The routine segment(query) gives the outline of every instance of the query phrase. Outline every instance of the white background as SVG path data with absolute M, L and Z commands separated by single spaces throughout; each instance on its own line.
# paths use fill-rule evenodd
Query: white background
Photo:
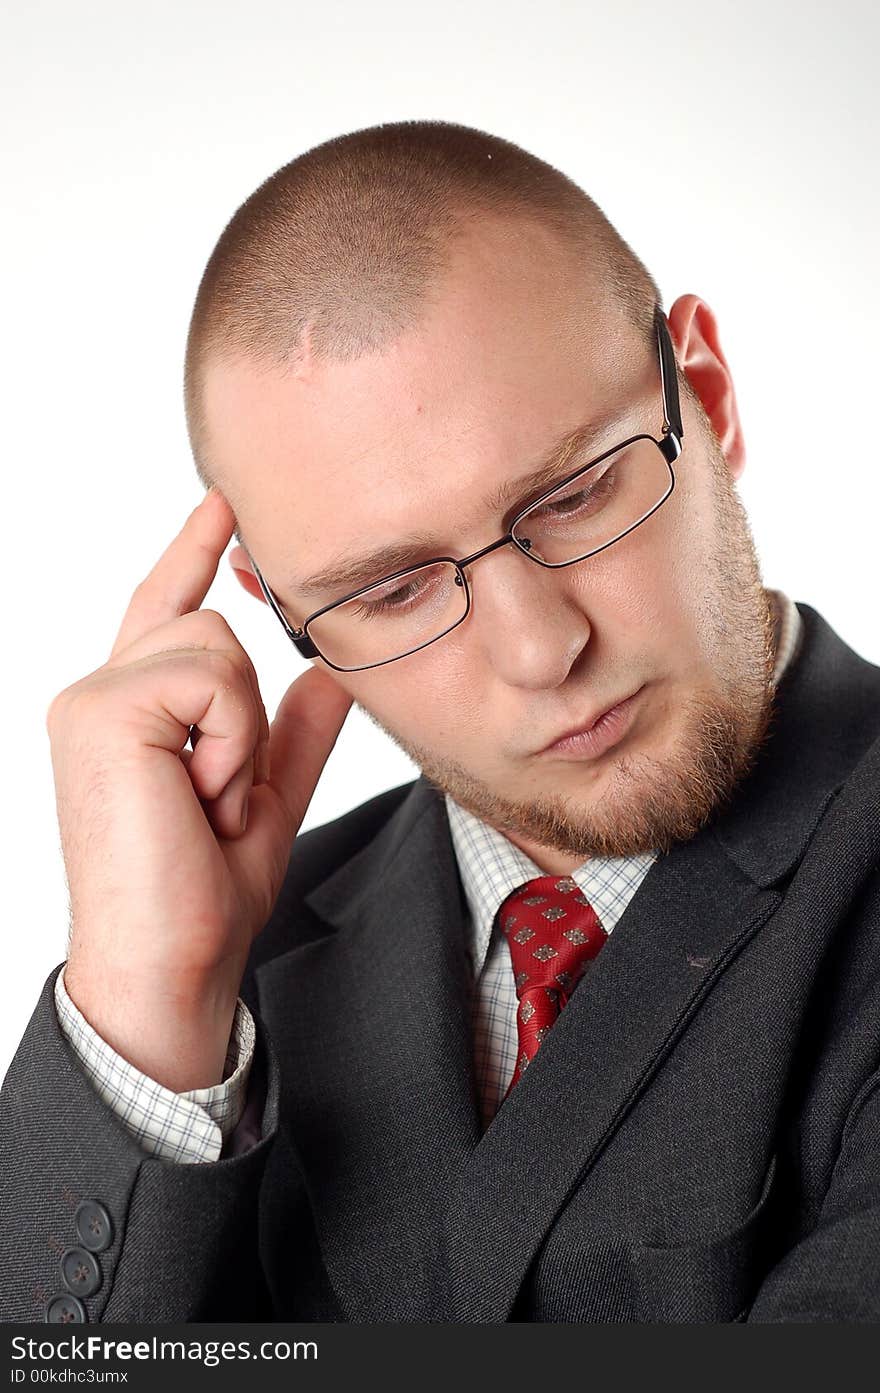
M 681 292 L 699 293 L 716 311 L 744 422 L 749 461 L 740 488 L 750 514 L 766 582 L 815 607 L 856 651 L 880 663 L 877 592 L 878 438 L 878 187 L 877 6 L 868 0 L 821 6 L 694 0 L 450 3 L 429 8 L 385 0 L 370 4 L 221 3 L 30 0 L 6 7 L 0 39 L 0 132 L 2 150 L 0 427 L 7 540 L 4 547 L 2 725 L 5 736 L 3 827 L 3 970 L 0 976 L 0 1075 L 6 1069 L 49 970 L 66 954 L 67 899 L 44 714 L 55 693 L 104 663 L 130 594 L 203 494 L 189 458 L 181 399 L 182 348 L 197 281 L 221 228 L 239 203 L 274 169 L 322 139 L 383 121 L 428 118 L 462 121 L 514 140 L 561 168 L 592 194 L 654 272 L 667 308 Z M 366 718 L 351 714 L 304 823 L 318 823 L 415 774 L 412 766 Z M 241 591 L 225 560 L 205 604 L 222 611 L 254 660 L 270 717 L 301 664 L 268 611 Z

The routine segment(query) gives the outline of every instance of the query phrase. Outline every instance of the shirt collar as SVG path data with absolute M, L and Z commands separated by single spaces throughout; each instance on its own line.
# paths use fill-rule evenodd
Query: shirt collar
M 795 604 L 783 591 L 769 588 L 766 592 L 771 600 L 777 625 L 776 658 L 772 682 L 777 685 L 783 673 L 793 662 L 800 648 L 803 630 L 803 622 Z
M 446 805 L 453 844 L 471 917 L 470 952 L 475 976 L 480 972 L 486 957 L 497 910 L 510 893 L 527 881 L 545 874 L 525 853 L 500 832 L 472 814 L 446 795 Z M 606 933 L 610 933 L 658 853 L 653 851 L 631 857 L 609 858 L 591 858 L 571 872 L 571 876 L 596 912 Z
M 496 912 L 508 895 L 525 882 L 545 873 L 503 834 L 468 811 L 446 794 L 445 800 L 452 841 L 471 918 L 470 952 L 475 976 L 479 974 L 486 959 Z M 653 851 L 629 857 L 588 859 L 570 874 L 595 911 L 606 933 L 610 933 L 659 853 Z M 803 623 L 794 603 L 780 590 L 767 590 L 776 623 L 776 659 L 772 681 L 775 686 L 799 649 Z

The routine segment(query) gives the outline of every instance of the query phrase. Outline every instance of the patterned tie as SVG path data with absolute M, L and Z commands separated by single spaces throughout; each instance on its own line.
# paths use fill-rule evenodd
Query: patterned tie
M 497 913 L 511 953 L 517 997 L 518 1060 L 505 1095 L 505 1099 L 521 1076 L 582 975 L 589 960 L 595 957 L 608 938 L 596 914 L 572 878 L 547 875 L 531 879 L 507 897 Z

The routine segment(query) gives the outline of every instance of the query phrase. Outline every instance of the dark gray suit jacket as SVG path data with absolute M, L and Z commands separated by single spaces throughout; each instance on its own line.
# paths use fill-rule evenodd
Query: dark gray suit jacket
M 273 917 L 255 943 L 242 991 L 258 1022 L 254 1089 L 264 1089 L 263 1138 L 252 1151 L 210 1165 L 176 1165 L 145 1156 L 93 1091 L 58 1030 L 50 975 L 0 1094 L 0 1313 L 5 1320 L 42 1321 L 46 1299 L 63 1290 L 58 1259 L 79 1240 L 74 1221 L 82 1200 L 99 1201 L 113 1225 L 110 1245 L 95 1255 L 101 1286 L 81 1302 L 89 1322 L 247 1319 L 323 1321 L 583 1322 L 874 1321 L 880 1319 L 880 669 L 854 653 L 814 609 L 802 603 L 803 650 L 780 684 L 772 736 L 737 796 L 698 836 L 657 860 L 520 1083 L 482 1136 L 474 1094 L 467 1004 L 466 911 L 441 794 L 421 777 L 297 838 Z

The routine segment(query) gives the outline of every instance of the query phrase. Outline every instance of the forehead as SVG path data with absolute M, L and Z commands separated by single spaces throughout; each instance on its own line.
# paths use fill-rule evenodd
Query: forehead
M 431 291 L 419 322 L 384 350 L 347 362 L 314 361 L 306 344 L 290 369 L 262 368 L 247 360 L 210 364 L 204 381 L 209 465 L 236 512 L 241 533 L 262 569 L 294 565 L 304 575 L 349 546 L 380 545 L 434 520 L 440 533 L 495 485 L 517 475 L 557 437 L 608 411 L 623 397 L 653 390 L 656 367 L 598 276 L 541 227 L 485 222 L 475 226 L 455 246 L 449 271 Z

